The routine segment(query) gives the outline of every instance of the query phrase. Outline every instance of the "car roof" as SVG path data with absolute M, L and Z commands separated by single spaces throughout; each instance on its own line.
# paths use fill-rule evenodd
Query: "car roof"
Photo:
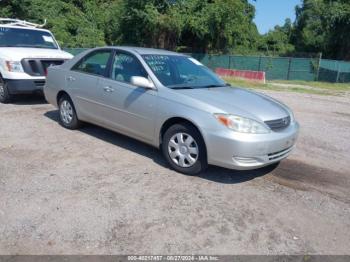
M 73 59 L 69 60 L 62 65 L 64 67 L 69 68 L 82 58 L 95 51 L 107 49 L 115 49 L 124 51 L 129 52 L 134 54 L 145 55 L 173 55 L 187 57 L 188 55 L 175 52 L 162 49 L 147 48 L 143 47 L 125 46 L 106 46 L 102 47 L 97 47 L 90 49 L 88 49 L 75 56 Z
M 34 27 L 29 27 L 16 25 L 4 24 L 0 24 L 0 28 L 1 27 L 20 29 L 28 30 L 41 31 L 50 33 L 52 32 L 46 29 Z
M 109 46 L 109 48 L 113 48 L 130 52 L 137 53 L 141 55 L 178 55 L 183 56 L 183 54 L 177 53 L 175 52 L 162 49 L 148 48 L 142 47 L 124 46 Z

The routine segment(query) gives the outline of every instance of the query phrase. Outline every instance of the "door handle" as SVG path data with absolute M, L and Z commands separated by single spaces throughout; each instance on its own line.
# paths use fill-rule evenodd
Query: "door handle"
M 75 81 L 76 79 L 74 77 L 70 76 L 66 78 L 68 79 L 66 80 L 71 81 Z
M 114 91 L 114 89 L 108 86 L 107 86 L 102 89 L 106 92 L 110 92 L 109 93 Z

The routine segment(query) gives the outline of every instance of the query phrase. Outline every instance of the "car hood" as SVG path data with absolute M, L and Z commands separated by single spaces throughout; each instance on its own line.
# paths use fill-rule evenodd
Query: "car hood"
M 0 49 L 0 56 L 6 59 L 14 60 L 19 61 L 24 58 L 34 58 L 65 59 L 71 59 L 73 56 L 70 54 L 59 49 L 55 49 L 33 48 L 21 48 L 7 47 L 3 47 L 1 48 Z
M 178 90 L 175 91 L 196 100 L 201 103 L 201 107 L 205 106 L 213 113 L 226 113 L 246 117 L 257 120 L 264 121 L 273 120 L 283 118 L 289 115 L 287 107 L 281 103 L 265 95 L 244 89 L 232 87 L 219 87 L 217 88 L 186 89 Z

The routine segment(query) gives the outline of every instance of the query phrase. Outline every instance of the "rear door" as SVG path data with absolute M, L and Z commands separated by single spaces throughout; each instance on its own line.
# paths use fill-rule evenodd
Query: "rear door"
M 67 90 L 71 95 L 79 117 L 85 120 L 97 120 L 100 118 L 103 111 L 101 96 L 98 90 L 98 85 L 99 81 L 107 76 L 109 71 L 108 67 L 111 59 L 112 49 L 101 49 L 92 52 L 83 57 L 77 64 L 73 66 L 66 78 L 67 85 Z

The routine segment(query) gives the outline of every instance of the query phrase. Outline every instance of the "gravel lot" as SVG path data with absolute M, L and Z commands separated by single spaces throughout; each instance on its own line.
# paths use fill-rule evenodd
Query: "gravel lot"
M 169 170 L 159 152 L 153 148 L 131 139 L 98 127 L 87 125 L 79 131 L 68 131 L 57 124 L 57 110 L 38 98 L 22 99 L 14 104 L 0 106 L 0 254 L 303 254 L 350 254 L 350 99 L 346 97 L 337 97 L 275 92 L 269 94 L 285 102 L 293 109 L 302 127 L 297 149 L 291 157 L 276 168 L 266 168 L 254 171 L 233 171 L 212 167 L 199 177 L 190 177 Z

